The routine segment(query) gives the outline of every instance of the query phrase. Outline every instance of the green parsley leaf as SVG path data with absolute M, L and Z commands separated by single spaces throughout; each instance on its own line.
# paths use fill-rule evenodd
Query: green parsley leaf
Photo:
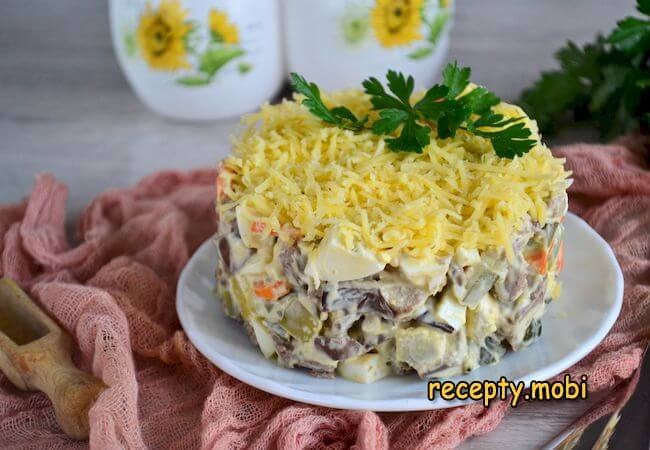
M 347 129 L 358 131 L 364 128 L 367 118 L 359 119 L 346 107 L 341 106 L 330 109 L 325 105 L 321 97 L 320 90 L 316 84 L 307 82 L 304 78 L 296 73 L 290 74 L 292 84 L 295 90 L 306 97 L 301 104 L 307 107 L 310 112 L 318 117 L 325 122 L 331 124 Z
M 387 138 L 386 143 L 390 150 L 421 153 L 423 148 L 430 143 L 429 128 L 418 123 L 418 113 L 411 107 L 410 98 L 414 89 L 414 80 L 412 76 L 406 77 L 400 73 L 390 70 L 386 75 L 388 88 L 391 93 L 387 92 L 381 83 L 373 76 L 362 83 L 366 92 L 370 97 L 374 109 L 379 111 L 380 119 L 374 123 L 372 129 L 373 133 L 380 135 L 391 133 L 401 125 L 403 125 L 400 135 L 396 138 Z
M 525 117 L 520 117 L 505 119 L 503 115 L 489 112 L 477 120 L 470 123 L 468 129 L 477 135 L 491 140 L 491 142 L 498 156 L 512 159 L 516 156 L 521 156 L 529 151 L 538 143 L 534 139 L 529 139 L 531 133 L 523 121 Z M 486 127 L 494 131 L 485 130 Z
M 450 97 L 449 92 L 450 92 L 449 87 L 442 85 L 437 84 L 432 87 L 426 91 L 422 99 L 416 103 L 415 108 L 417 109 L 421 106 L 423 106 L 430 102 L 438 102 L 449 97 Z
M 637 3 L 637 10 L 642 14 L 650 16 L 650 0 L 639 0 Z
M 463 103 L 469 107 L 474 114 L 486 114 L 492 107 L 497 105 L 501 102 L 500 98 L 493 93 L 482 87 L 478 87 L 459 99 Z
M 388 82 L 388 86 L 391 92 L 395 94 L 401 101 L 404 105 L 410 107 L 410 99 L 414 89 L 414 80 L 412 76 L 406 77 L 401 73 L 391 70 L 389 70 L 386 76 Z
M 456 61 L 452 64 L 447 65 L 443 71 L 443 77 L 444 83 L 449 89 L 449 97 L 454 98 L 461 94 L 465 89 L 469 83 L 471 72 L 471 68 L 459 68 Z
M 447 86 L 435 85 L 427 90 L 422 99 L 415 104 L 414 109 L 422 113 L 426 117 L 432 120 L 437 120 L 448 107 L 446 100 L 449 95 L 449 89 Z
M 463 95 L 470 83 L 471 69 L 459 67 L 457 62 L 446 66 L 443 72 L 443 84 L 437 84 L 428 89 L 420 100 L 413 105 L 411 101 L 415 86 L 414 78 L 389 69 L 386 76 L 386 88 L 378 79 L 371 77 L 363 81 L 363 88 L 379 118 L 369 126 L 374 134 L 386 136 L 386 144 L 391 151 L 421 153 L 430 142 L 432 132 L 436 132 L 439 139 L 453 138 L 460 129 L 490 140 L 497 154 L 502 157 L 511 158 L 523 155 L 535 145 L 537 141 L 530 139 L 531 133 L 521 118 L 507 119 L 492 112 L 492 108 L 501 102 L 500 98 L 483 87 L 475 88 Z M 367 117 L 360 121 L 348 108 L 341 106 L 330 109 L 322 101 L 318 87 L 294 72 L 291 76 L 295 90 L 305 96 L 303 103 L 313 114 L 330 124 L 358 131 L 365 128 Z
M 409 115 L 406 111 L 399 109 L 392 108 L 381 110 L 379 114 L 380 119 L 374 122 L 372 126 L 372 132 L 378 135 L 389 134 L 399 127 L 400 125 L 408 120 Z
M 364 80 L 362 84 L 366 93 L 370 96 L 372 105 L 375 110 L 388 109 L 394 108 L 395 109 L 401 109 L 405 106 L 401 100 L 387 93 L 382 84 L 375 77 L 370 77 L 368 80 Z
M 618 22 L 618 28 L 614 30 L 608 39 L 608 42 L 615 45 L 619 49 L 625 53 L 632 56 L 641 53 L 646 48 L 650 42 L 650 22 L 646 20 L 642 20 L 634 17 L 630 17 Z
M 402 129 L 400 136 L 396 138 L 387 138 L 386 142 L 389 148 L 393 151 L 398 152 L 402 151 L 407 152 L 422 153 L 424 148 L 430 143 L 430 130 L 428 127 L 418 124 L 413 116 L 409 116 L 406 120 Z
M 445 102 L 446 108 L 437 120 L 438 134 L 441 139 L 453 138 L 456 134 L 457 129 L 459 129 L 463 123 L 468 120 L 472 113 L 471 108 L 459 101 L 448 100 Z
M 528 151 L 536 144 L 536 140 L 528 139 L 531 135 L 530 130 L 522 123 L 520 118 L 504 120 L 503 116 L 493 114 L 490 109 L 501 102 L 500 98 L 481 86 L 461 96 L 469 84 L 471 73 L 470 68 L 460 68 L 456 62 L 446 66 L 443 72 L 443 85 L 435 85 L 426 91 L 422 99 L 412 106 L 410 100 L 414 87 L 413 79 L 390 70 L 387 75 L 389 94 L 377 79 L 371 78 L 363 82 L 366 93 L 370 95 L 374 109 L 380 110 L 380 119 L 374 123 L 372 129 L 375 134 L 390 134 L 403 125 L 400 135 L 396 138 L 387 139 L 392 150 L 420 152 L 430 141 L 423 137 L 427 127 L 435 124 L 439 139 L 454 138 L 458 129 L 463 129 L 490 140 L 499 156 L 511 158 L 522 155 Z M 474 116 L 479 116 L 475 121 L 470 120 Z
M 340 120 L 339 126 L 348 129 L 355 131 L 359 131 L 364 128 L 368 118 L 367 116 L 359 120 L 348 108 L 341 106 L 333 108 L 330 111 L 336 118 Z
M 303 100 L 302 104 L 308 108 L 310 112 L 328 123 L 337 125 L 339 121 L 333 113 L 326 107 L 321 98 L 320 91 L 316 84 L 307 82 L 304 78 L 296 73 L 291 73 L 290 75 L 293 88 L 299 93 L 307 97 Z
M 543 133 L 552 133 L 559 123 L 566 123 L 572 120 L 593 120 L 600 131 L 601 138 L 606 140 L 633 130 L 646 129 L 650 126 L 650 82 L 650 62 L 650 0 L 637 0 L 637 9 L 645 18 L 629 17 L 621 20 L 607 38 L 599 36 L 593 42 L 581 48 L 570 42 L 555 54 L 560 64 L 560 70 L 544 72 L 536 83 L 522 93 L 520 103 L 530 116 L 535 117 Z

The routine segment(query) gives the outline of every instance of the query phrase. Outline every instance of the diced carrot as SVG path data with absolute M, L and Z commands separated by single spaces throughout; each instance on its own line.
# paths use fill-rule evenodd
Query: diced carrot
M 540 249 L 536 251 L 528 254 L 525 257 L 529 264 L 531 264 L 537 271 L 541 275 L 545 275 L 547 271 L 548 257 L 548 253 L 544 249 Z
M 251 232 L 257 233 L 261 233 L 265 230 L 266 226 L 266 223 L 259 221 L 253 221 L 250 228 Z
M 216 190 L 217 195 L 217 199 L 221 201 L 227 199 L 226 189 L 228 184 L 228 179 L 223 175 L 230 172 L 230 170 L 226 168 L 223 162 L 220 162 L 217 167 Z
M 562 242 L 558 251 L 556 267 L 556 272 L 559 273 L 562 271 L 564 262 L 564 251 L 563 242 Z
M 250 228 L 251 232 L 256 233 L 263 233 L 266 228 L 267 224 L 265 222 L 259 221 L 253 221 L 251 224 Z M 276 237 L 279 235 L 278 234 L 275 230 L 271 230 L 269 233 L 270 236 Z
M 251 222 L 250 228 L 251 232 L 256 233 L 263 233 L 266 229 L 267 225 L 265 222 L 256 220 Z M 282 232 L 295 239 L 297 239 L 300 235 L 300 231 L 297 229 L 289 226 L 283 225 L 282 228 Z M 269 233 L 270 236 L 276 237 L 280 234 L 276 231 L 272 229 Z
M 261 298 L 266 300 L 273 301 L 289 293 L 289 288 L 287 283 L 282 280 L 278 280 L 274 282 L 269 282 L 260 280 L 253 283 L 253 288 L 255 295 Z

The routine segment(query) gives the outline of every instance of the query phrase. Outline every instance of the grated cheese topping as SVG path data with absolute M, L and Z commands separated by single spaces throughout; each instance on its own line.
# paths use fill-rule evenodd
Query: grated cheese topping
M 511 249 L 511 237 L 526 216 L 541 223 L 547 221 L 547 205 L 550 199 L 566 190 L 570 173 L 563 169 L 564 160 L 553 157 L 549 149 L 540 142 L 535 122 L 527 120 L 538 144 L 526 155 L 511 160 L 497 157 L 488 140 L 462 132 L 452 139 L 440 140 L 432 133 L 431 143 L 422 154 L 392 152 L 387 148 L 383 137 L 367 132 L 356 133 L 325 124 L 300 104 L 301 96 L 275 105 L 264 105 L 259 112 L 243 118 L 244 130 L 234 141 L 233 155 L 225 160 L 220 176 L 225 197 L 218 200 L 220 213 L 236 207 L 244 208 L 267 233 L 279 232 L 289 226 L 299 230 L 304 242 L 318 243 L 331 230 L 335 228 L 346 248 L 353 249 L 359 243 L 387 261 L 402 252 L 418 258 L 440 257 L 453 254 L 460 248 L 484 250 L 491 247 Z M 336 104 L 344 104 L 361 116 L 369 113 L 371 106 L 366 95 L 356 90 L 332 95 Z M 526 115 L 518 107 L 503 103 L 494 109 L 508 117 Z

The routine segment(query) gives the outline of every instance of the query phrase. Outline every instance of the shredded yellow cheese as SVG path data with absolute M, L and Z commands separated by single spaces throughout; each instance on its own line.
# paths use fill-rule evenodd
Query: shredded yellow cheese
M 459 247 L 482 250 L 492 246 L 511 250 L 510 239 L 526 215 L 541 223 L 546 221 L 546 206 L 549 199 L 566 189 L 569 173 L 563 169 L 564 160 L 553 157 L 549 149 L 540 142 L 534 122 L 528 121 L 538 143 L 528 154 L 511 160 L 497 157 L 488 140 L 461 132 L 454 139 L 438 140 L 432 133 L 432 141 L 422 154 L 390 152 L 383 137 L 367 132 L 356 133 L 325 124 L 300 104 L 299 99 L 275 105 L 264 105 L 259 112 L 244 118 L 246 129 L 234 142 L 234 153 L 224 161 L 228 180 L 224 188 L 227 200 L 218 202 L 222 212 L 240 205 L 274 230 L 287 226 L 298 228 L 307 242 L 318 242 L 332 226 L 337 226 L 347 246 L 353 246 L 360 238 L 369 250 L 382 254 L 403 251 L 415 257 L 428 257 L 452 254 Z M 371 108 L 367 97 L 358 91 L 338 94 L 337 103 L 347 105 L 359 115 L 367 114 Z M 496 109 L 507 116 L 524 115 L 520 108 L 502 103 Z

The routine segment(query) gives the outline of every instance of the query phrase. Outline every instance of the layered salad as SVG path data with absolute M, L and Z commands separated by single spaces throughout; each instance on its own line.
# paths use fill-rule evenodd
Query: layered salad
M 422 378 L 454 376 L 499 361 L 507 351 L 519 351 L 541 336 L 541 321 L 548 303 L 559 295 L 558 275 L 563 261 L 562 220 L 567 211 L 568 175 L 562 164 L 541 142 L 535 125 L 518 107 L 500 102 L 491 109 L 505 118 L 520 118 L 531 131 L 531 149 L 521 156 L 505 158 L 496 155 L 491 140 L 461 129 L 452 137 L 443 138 L 432 128 L 427 144 L 418 152 L 398 152 L 387 147 L 389 137 L 364 128 L 354 130 L 325 123 L 304 105 L 304 97 L 298 94 L 294 99 L 262 107 L 259 112 L 245 118 L 231 156 L 219 163 L 217 181 L 218 232 L 215 239 L 218 256 L 217 295 L 229 316 L 241 322 L 254 345 L 268 358 L 285 367 L 303 368 L 320 377 L 339 376 L 362 383 L 372 382 L 392 374 L 416 373 Z M 369 94 L 358 90 L 327 96 L 328 104 L 342 104 L 358 117 L 375 115 Z

